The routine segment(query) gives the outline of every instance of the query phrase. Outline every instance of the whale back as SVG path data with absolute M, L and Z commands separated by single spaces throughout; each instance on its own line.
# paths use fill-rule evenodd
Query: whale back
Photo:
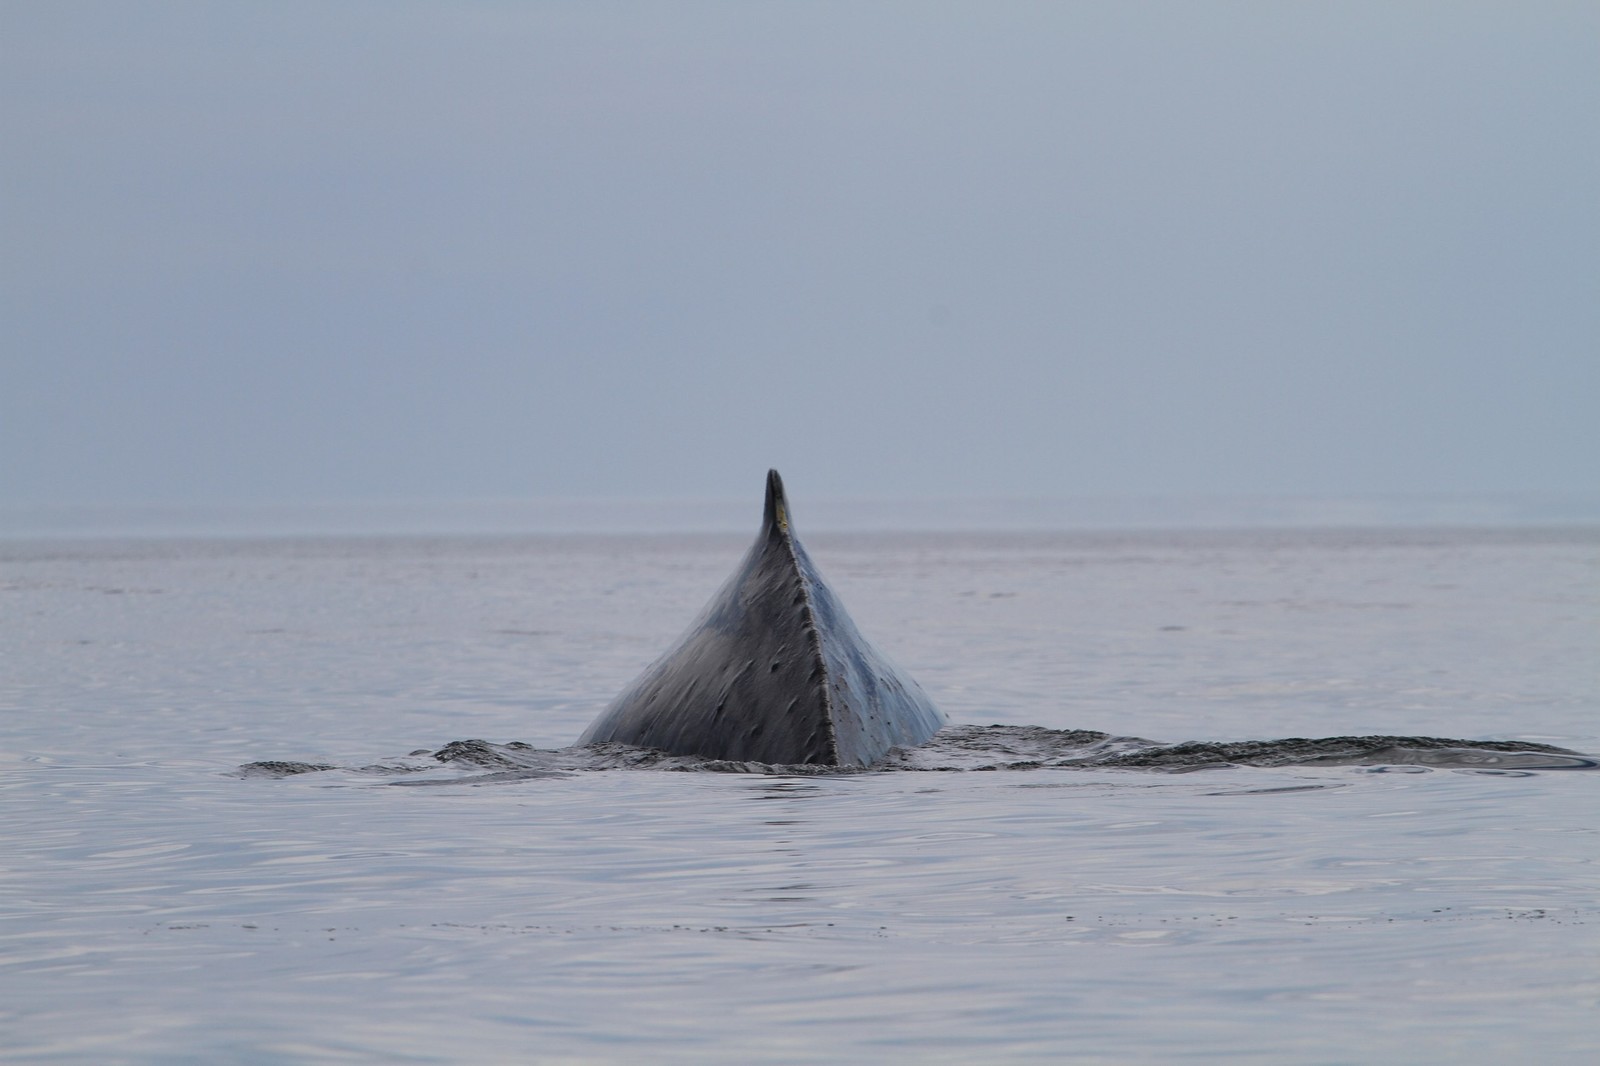
M 781 477 L 769 470 L 762 529 L 738 567 L 676 644 L 616 697 L 584 733 L 579 743 L 621 742 L 682 755 L 762 763 L 870 766 L 894 748 L 920 745 L 945 724 L 945 717 L 914 681 L 900 672 L 863 637 L 794 534 Z

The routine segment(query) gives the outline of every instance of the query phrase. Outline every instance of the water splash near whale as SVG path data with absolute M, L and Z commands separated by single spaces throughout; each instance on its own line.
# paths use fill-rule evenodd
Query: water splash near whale
M 332 764 L 277 761 L 250 763 L 236 771 L 244 777 L 281 777 L 328 771 L 342 771 L 384 778 L 395 784 L 495 784 L 565 776 L 583 772 L 638 770 L 807 776 L 877 773 L 1105 769 L 1165 773 L 1224 770 L 1230 768 L 1337 767 L 1503 773 L 1600 769 L 1600 758 L 1553 746 L 1521 741 L 1483 741 L 1389 735 L 1169 744 L 1087 730 L 1058 730 L 1032 726 L 950 726 L 922 745 L 896 750 L 874 767 L 780 764 L 679 755 L 618 743 L 544 750 L 519 742 L 502 744 L 479 740 L 455 741 L 439 749 L 362 767 L 340 767 Z

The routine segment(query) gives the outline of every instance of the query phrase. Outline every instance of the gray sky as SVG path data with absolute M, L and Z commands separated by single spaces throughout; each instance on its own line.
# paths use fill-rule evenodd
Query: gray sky
M 0 1 L 0 505 L 756 495 L 769 464 L 808 493 L 889 497 L 1125 494 L 1578 492 L 1600 485 L 1600 3 L 1571 3 L 642 3 L 80 3 Z

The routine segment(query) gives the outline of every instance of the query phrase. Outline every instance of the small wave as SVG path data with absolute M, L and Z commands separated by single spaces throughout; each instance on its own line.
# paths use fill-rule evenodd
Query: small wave
M 358 767 L 276 760 L 249 763 L 237 769 L 237 776 L 280 778 L 333 770 L 401 778 L 390 783 L 408 785 L 504 782 L 569 776 L 576 772 L 632 769 L 809 776 L 895 772 L 968 772 L 1057 768 L 1109 768 L 1173 773 L 1248 766 L 1408 767 L 1511 774 L 1539 771 L 1600 769 L 1600 759 L 1564 748 L 1530 742 L 1484 741 L 1390 735 L 1253 741 L 1165 743 L 1086 730 L 1059 730 L 1030 726 L 952 726 L 917 748 L 894 750 L 886 760 L 871 768 L 770 764 L 682 756 L 616 743 L 542 750 L 521 742 L 499 744 L 479 739 L 454 741 L 435 751 L 419 750 L 400 760 Z M 449 778 L 413 776 L 447 767 L 465 773 Z

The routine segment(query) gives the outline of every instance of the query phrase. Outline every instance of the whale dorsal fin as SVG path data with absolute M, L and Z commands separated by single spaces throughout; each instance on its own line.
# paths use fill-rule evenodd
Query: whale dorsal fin
M 770 536 L 775 532 L 787 536 L 790 532 L 788 510 L 781 478 L 776 469 L 769 469 L 767 481 L 763 525 L 763 534 Z

